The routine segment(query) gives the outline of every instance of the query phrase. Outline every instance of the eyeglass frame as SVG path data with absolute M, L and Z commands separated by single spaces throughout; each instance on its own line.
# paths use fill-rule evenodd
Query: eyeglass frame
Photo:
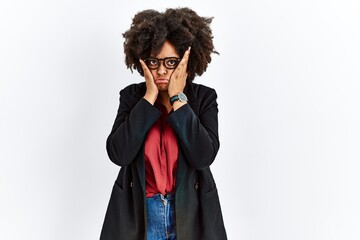
M 162 61 L 163 63 L 163 64 L 167 70 L 168 69 L 171 70 L 176 68 L 180 62 L 181 60 L 182 59 L 177 57 L 173 57 L 159 58 L 151 57 L 146 59 L 145 60 L 146 65 L 149 69 L 154 70 L 155 70 L 159 68 L 161 64 Z M 169 68 L 167 67 L 165 63 L 165 61 L 168 59 L 172 59 L 177 61 L 176 65 L 173 66 L 175 67 Z M 157 60 L 159 64 L 158 65 L 156 68 L 150 68 L 148 62 L 150 60 Z

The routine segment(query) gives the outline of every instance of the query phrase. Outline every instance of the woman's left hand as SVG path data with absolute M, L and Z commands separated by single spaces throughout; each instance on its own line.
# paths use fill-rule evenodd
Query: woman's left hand
M 168 89 L 169 96 L 171 97 L 179 93 L 179 92 L 183 92 L 184 88 L 185 88 L 187 76 L 188 76 L 187 71 L 187 66 L 190 53 L 190 46 L 189 48 L 184 54 L 179 64 L 172 74 L 170 78 L 170 81 Z

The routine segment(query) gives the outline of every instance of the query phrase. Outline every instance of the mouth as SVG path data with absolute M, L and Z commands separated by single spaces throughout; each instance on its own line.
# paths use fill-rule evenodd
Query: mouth
M 161 84 L 165 84 L 169 83 L 169 80 L 161 78 L 159 78 L 155 80 L 155 84 L 158 84 L 156 85 Z

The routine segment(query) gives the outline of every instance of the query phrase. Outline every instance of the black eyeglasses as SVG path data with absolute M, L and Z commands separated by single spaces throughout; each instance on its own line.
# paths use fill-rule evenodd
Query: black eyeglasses
M 149 58 L 145 60 L 145 62 L 148 68 L 153 70 L 157 69 L 160 65 L 160 62 L 163 61 L 164 65 L 167 69 L 175 69 L 179 63 L 181 59 L 181 58 L 172 57 L 168 57 L 166 58 L 159 59 L 157 58 Z

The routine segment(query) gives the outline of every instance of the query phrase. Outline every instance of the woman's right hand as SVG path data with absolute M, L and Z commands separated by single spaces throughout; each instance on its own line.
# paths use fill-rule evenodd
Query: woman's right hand
M 144 97 L 147 101 L 153 105 L 154 105 L 155 102 L 157 98 L 159 91 L 159 90 L 156 84 L 155 83 L 153 76 L 145 63 L 142 59 L 139 59 L 141 65 L 143 70 L 146 83 L 146 89 L 147 89 Z

